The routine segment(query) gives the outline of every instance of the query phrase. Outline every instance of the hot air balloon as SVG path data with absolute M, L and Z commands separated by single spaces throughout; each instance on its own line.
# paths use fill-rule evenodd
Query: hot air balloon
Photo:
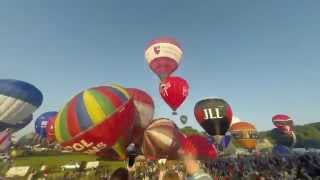
M 47 112 L 40 115 L 37 119 L 35 123 L 35 132 L 42 138 L 46 138 L 47 136 L 47 126 L 50 119 L 54 118 L 57 114 L 57 112 L 53 111 L 49 112 Z
M 0 133 L 0 153 L 2 153 L 7 152 L 10 147 L 12 142 L 11 139 L 11 130 L 7 129 L 1 132 Z
M 277 146 L 273 147 L 272 152 L 277 155 L 282 156 L 291 154 L 290 153 L 290 149 L 287 147 L 283 145 L 275 145 Z
M 272 121 L 275 126 L 285 132 L 289 132 L 293 131 L 293 121 L 288 115 L 282 114 L 277 114 L 272 117 Z
M 181 144 L 180 139 L 182 136 L 179 131 L 175 124 L 170 120 L 168 119 L 162 118 L 160 119 L 154 120 L 146 129 L 144 133 L 144 137 L 142 147 L 142 151 L 145 156 L 149 159 L 159 159 L 163 158 L 170 159 L 174 159 L 178 158 L 178 148 L 179 150 Z
M 188 117 L 185 115 L 181 115 L 180 118 L 180 120 L 182 124 L 186 124 L 188 120 Z
M 21 129 L 27 125 L 32 119 L 32 114 L 42 103 L 43 98 L 42 94 L 39 89 L 29 83 L 17 80 L 7 79 L 0 79 L 0 130 L 5 130 L 3 129 L 9 128 L 15 131 Z
M 187 98 L 188 94 L 189 87 L 187 81 L 180 77 L 174 76 L 167 78 L 160 83 L 160 88 L 159 88 L 161 96 L 164 100 L 171 108 L 174 112 L 174 114 L 176 114 L 175 112 L 178 108 L 185 100 Z
M 218 144 L 221 140 L 221 139 L 225 134 L 228 130 L 232 120 L 232 111 L 230 106 L 225 100 L 216 98 L 208 98 L 200 101 L 195 105 L 194 112 L 196 118 L 199 123 L 202 127 L 209 135 L 213 136 L 216 144 Z
M 132 97 L 133 98 L 135 107 L 137 111 L 137 115 L 134 126 L 132 136 L 133 140 L 132 140 L 136 145 L 140 146 L 142 142 L 143 134 L 144 130 L 150 123 L 153 118 L 154 112 L 154 103 L 152 97 L 142 90 L 133 88 L 127 88 L 127 89 L 129 93 Z
M 170 75 L 177 69 L 181 59 L 183 53 L 181 48 L 179 44 L 175 39 L 167 37 L 161 37 L 163 38 L 158 38 L 151 41 L 147 47 L 145 51 L 145 58 L 147 61 L 151 70 L 156 74 L 158 75 L 161 80 L 162 80 L 169 76 Z
M 126 148 L 129 143 L 130 134 L 134 123 L 135 111 L 133 100 L 126 89 L 117 85 L 112 85 L 110 86 L 101 86 L 88 89 L 73 97 L 61 110 L 54 121 L 54 128 L 56 141 L 62 145 L 65 149 L 87 153 L 97 153 L 104 149 L 112 149 L 118 157 L 118 159 L 126 159 Z
M 0 131 L 2 131 L 6 129 L 9 129 L 13 131 L 14 132 L 18 131 L 18 130 L 22 129 L 28 125 L 33 119 L 33 115 L 31 113 L 31 115 L 24 119 L 18 123 L 14 124 L 2 123 L 0 121 Z
M 216 149 L 214 145 L 209 142 L 207 137 L 202 136 L 198 135 L 192 135 L 188 137 L 187 137 L 185 141 L 183 141 L 182 145 L 181 149 L 182 148 L 184 153 L 190 153 L 198 159 L 207 160 L 211 159 L 212 160 L 216 159 L 218 154 Z
M 46 137 L 48 141 L 49 142 L 54 142 L 56 139 L 54 133 L 54 123 L 55 119 L 57 116 L 57 115 L 49 119 L 47 124 L 46 131 L 47 135 L 46 133 Z
M 296 137 L 294 132 L 290 132 L 290 133 L 285 132 L 282 130 L 278 128 L 274 128 L 271 132 L 271 136 L 277 145 L 283 145 L 289 147 L 293 147 L 295 145 L 296 141 Z
M 258 136 L 257 135 L 257 131 L 255 127 L 255 126 L 250 123 L 246 122 L 240 122 L 233 124 L 230 128 L 230 132 L 235 140 L 235 142 L 241 147 L 250 150 L 252 150 L 256 148 L 257 140 Z

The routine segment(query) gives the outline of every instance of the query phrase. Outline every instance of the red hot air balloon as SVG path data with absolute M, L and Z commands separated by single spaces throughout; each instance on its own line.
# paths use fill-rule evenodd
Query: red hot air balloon
M 174 76 L 166 78 L 164 81 L 163 80 L 160 84 L 160 92 L 161 96 L 164 100 L 171 108 L 173 111 L 176 111 L 179 106 L 184 102 L 188 95 L 189 87 L 187 81 L 180 77 Z M 173 113 L 176 114 L 175 112 Z
M 277 114 L 272 117 L 272 121 L 275 126 L 280 129 L 284 132 L 292 132 L 293 130 L 293 121 L 288 115 L 282 114 Z
M 184 139 L 182 145 L 182 149 L 184 153 L 190 153 L 192 154 L 198 159 L 208 160 L 209 159 L 213 160 L 216 159 L 218 154 L 216 149 L 214 145 L 210 143 L 209 144 L 208 138 L 205 137 L 200 135 L 192 135 Z
M 149 65 L 149 66 L 154 73 L 158 75 L 161 80 L 167 77 L 171 74 L 177 69 L 181 59 L 183 53 L 181 48 L 179 44 L 175 39 L 167 37 L 163 37 L 161 38 L 157 38 L 151 41 L 147 47 L 145 51 L 145 57 Z
M 154 103 L 152 97 L 142 90 L 133 88 L 127 88 L 128 91 L 132 98 L 133 98 L 135 107 L 137 111 L 137 114 L 132 134 L 133 142 L 134 143 L 139 146 L 141 145 L 143 136 L 144 129 L 148 126 L 153 118 L 154 112 Z

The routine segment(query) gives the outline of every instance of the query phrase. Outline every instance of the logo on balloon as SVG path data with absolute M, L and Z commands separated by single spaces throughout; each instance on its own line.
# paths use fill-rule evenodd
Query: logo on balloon
M 154 52 L 157 56 L 160 52 L 160 46 L 155 46 L 154 48 Z
M 222 117 L 220 113 L 221 109 L 219 108 L 214 108 L 215 110 L 213 114 L 212 108 L 206 108 L 208 109 L 203 109 L 204 113 L 205 117 L 204 115 L 204 120 L 213 119 L 219 119 L 223 118 L 223 115 Z
M 92 142 L 88 142 L 83 139 L 78 143 L 79 142 L 73 144 L 69 146 L 65 146 L 64 149 L 71 151 L 75 151 L 79 152 L 84 151 L 84 153 L 90 154 L 94 154 L 98 152 L 107 147 L 107 145 L 105 143 L 101 142 L 96 144 L 96 145 Z

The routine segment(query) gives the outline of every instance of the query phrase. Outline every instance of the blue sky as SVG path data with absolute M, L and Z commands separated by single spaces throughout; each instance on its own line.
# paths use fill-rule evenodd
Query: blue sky
M 128 87 L 136 87 L 144 89 L 152 95 L 156 104 L 156 117 L 170 117 L 181 126 L 177 118 L 171 116 L 171 111 L 161 99 L 158 90 L 158 79 L 149 69 L 144 58 L 144 49 L 148 41 L 155 37 L 166 35 L 174 37 L 180 42 L 184 50 L 182 63 L 175 75 L 181 76 L 188 80 L 190 85 L 190 96 L 178 112 L 189 115 L 189 125 L 200 128 L 194 118 L 193 113 L 194 104 L 203 97 L 216 96 L 225 98 L 232 106 L 234 114 L 245 120 L 254 123 L 260 131 L 272 128 L 271 117 L 276 113 L 285 113 L 291 115 L 297 124 L 301 124 L 319 121 L 320 80 L 320 35 L 320 1 L 277 0 L 261 1 L 242 0 L 238 1 L 218 1 L 212 0 L 190 1 L 175 1 L 169 0 L 153 1 L 123 1 L 119 0 L 97 1 L 66 1 L 62 0 L 48 1 L 43 0 L 25 1 L 5 0 L 0 2 L 0 60 L 1 66 L 0 77 L 18 79 L 30 82 L 41 89 L 45 97 L 43 105 L 35 114 L 36 116 L 43 112 L 60 109 L 73 95 L 82 90 L 93 86 L 110 83 L 118 83 Z M 33 123 L 19 133 L 23 134 L 33 130 Z

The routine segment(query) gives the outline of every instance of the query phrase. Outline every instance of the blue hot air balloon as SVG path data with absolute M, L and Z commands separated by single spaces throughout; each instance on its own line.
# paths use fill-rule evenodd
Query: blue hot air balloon
M 57 115 L 57 112 L 53 111 L 49 111 L 51 112 L 47 112 L 40 115 L 37 119 L 35 123 L 35 131 L 41 138 L 45 138 L 47 137 L 47 133 L 46 130 L 49 120 L 53 118 Z
M 289 148 L 283 145 L 278 145 L 272 148 L 274 149 L 272 151 L 274 154 L 282 156 L 283 155 L 289 155 L 290 153 L 290 152 Z
M 0 79 L 0 130 L 3 129 L 9 128 L 15 131 L 21 129 L 31 122 L 32 118 L 32 113 L 41 105 L 43 100 L 43 96 L 39 89 L 34 86 L 33 85 L 23 81 L 8 79 Z

